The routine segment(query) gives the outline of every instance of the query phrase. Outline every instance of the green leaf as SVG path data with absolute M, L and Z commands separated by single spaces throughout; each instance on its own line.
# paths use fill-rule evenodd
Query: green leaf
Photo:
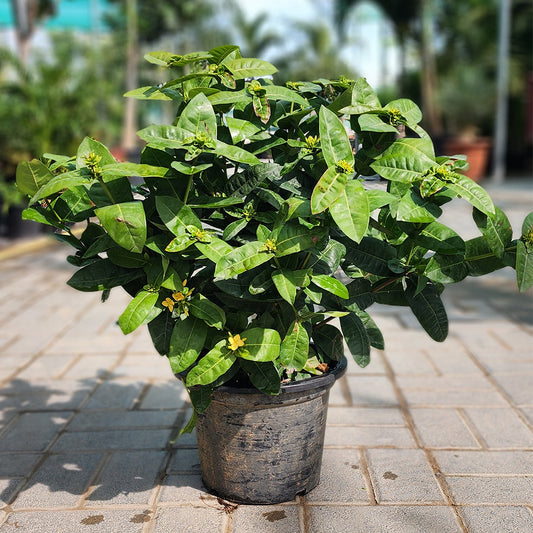
M 370 345 L 375 348 L 380 350 L 384 350 L 385 346 L 384 339 L 382 334 L 379 328 L 375 322 L 368 313 L 364 311 L 358 310 L 356 313 L 359 318 L 363 324 L 365 328 L 367 334 L 370 341 Z
M 465 260 L 469 275 L 474 276 L 481 276 L 502 268 L 505 266 L 502 260 L 496 256 L 488 242 L 484 237 L 479 237 L 466 241 Z
M 475 208 L 473 211 L 473 219 L 495 255 L 501 258 L 506 248 L 512 240 L 512 228 L 507 217 L 503 211 L 495 206 L 495 215 L 488 215 Z
M 105 165 L 102 169 L 102 175 L 104 179 L 111 177 L 123 176 L 128 177 L 165 177 L 169 172 L 168 168 L 145 164 L 123 163 L 112 163 L 114 164 Z
M 63 190 L 77 187 L 81 185 L 89 185 L 95 182 L 81 173 L 81 171 L 77 170 L 76 171 L 68 172 L 54 177 L 49 181 L 44 184 L 30 200 L 30 205 L 42 199 L 47 198 L 58 192 Z
M 380 158 L 370 165 L 373 170 L 381 176 L 389 180 L 407 183 L 422 179 L 424 173 L 436 165 L 433 146 L 430 140 L 413 138 L 405 138 L 396 141 L 386 150 Z
M 146 265 L 147 259 L 145 255 L 127 251 L 123 248 L 114 246 L 114 241 L 111 241 L 114 247 L 107 250 L 107 255 L 110 260 L 115 264 L 127 268 L 141 268 Z M 103 237 L 107 237 L 105 234 Z
M 313 214 L 321 213 L 335 202 L 343 192 L 347 184 L 348 174 L 344 172 L 338 172 L 335 167 L 329 167 L 324 173 L 314 187 L 311 198 L 311 210 Z
M 175 322 L 170 313 L 162 313 L 148 323 L 148 330 L 155 348 L 160 355 L 166 355 L 168 354 L 171 335 L 174 327 Z
M 342 96 L 346 95 L 349 100 L 339 98 L 344 106 L 345 107 L 340 108 L 339 113 L 350 115 L 356 115 L 381 108 L 381 105 L 379 100 L 372 88 L 364 78 L 358 78 L 355 82 L 352 89 L 345 92 Z M 334 106 L 336 102 L 335 100 L 330 108 Z
M 214 236 L 212 236 L 209 243 L 204 243 L 196 242 L 195 245 L 198 250 L 209 259 L 213 262 L 216 263 L 223 257 L 233 251 L 233 247 L 224 241 Z
M 223 233 L 223 237 L 224 241 L 229 241 L 234 237 L 242 230 L 247 226 L 249 221 L 245 218 L 241 218 L 243 219 L 238 219 L 232 222 L 226 226 Z
M 192 387 L 198 385 L 207 385 L 213 382 L 229 370 L 236 360 L 235 354 L 227 348 L 227 343 L 225 339 L 219 342 L 203 357 L 199 360 L 197 365 L 187 374 L 186 383 L 187 387 Z
M 397 220 L 412 223 L 421 223 L 432 222 L 442 214 L 442 209 L 428 198 L 422 198 L 418 191 L 411 189 L 398 200 L 400 201 L 391 202 L 390 207 L 391 213 Z
M 255 165 L 260 164 L 260 160 L 254 155 L 243 148 L 236 146 L 227 144 L 217 139 L 216 144 L 214 150 L 217 155 L 222 156 L 232 161 L 233 161 L 250 165 Z
M 367 113 L 359 116 L 358 121 L 360 127 L 362 131 L 385 132 L 392 132 L 397 133 L 397 128 L 385 122 L 376 114 L 371 113 Z
M 369 211 L 371 214 L 374 210 L 389 204 L 396 198 L 394 195 L 388 192 L 377 189 L 366 190 L 367 199 L 368 201 Z
M 17 165 L 16 174 L 16 183 L 19 191 L 24 194 L 33 196 L 42 187 L 54 178 L 54 174 L 49 170 L 47 166 L 37 159 L 34 159 L 30 161 L 22 161 Z
M 217 134 L 217 123 L 215 114 L 212 106 L 207 97 L 202 93 L 198 93 L 187 105 L 183 110 L 178 121 L 177 126 L 195 135 L 205 134 L 214 139 Z
M 272 272 L 272 279 L 281 297 L 289 303 L 294 304 L 296 296 L 297 287 L 306 287 L 309 283 L 309 270 L 302 270 L 294 271 L 287 269 L 283 269 Z
M 320 240 L 323 236 L 325 231 L 324 228 L 317 227 L 310 229 L 295 223 L 288 223 L 283 225 L 277 237 L 271 236 L 275 238 L 276 246 L 276 256 L 280 257 L 305 250 L 314 247 Z
M 391 272 L 388 266 L 390 260 L 397 258 L 397 252 L 395 248 L 387 243 L 378 239 L 371 237 L 364 237 L 358 245 L 346 248 L 346 261 L 356 266 L 364 271 L 381 276 L 390 276 Z
M 193 318 L 188 318 L 184 320 L 178 320 L 173 328 L 169 346 L 168 356 L 171 368 L 173 373 L 178 373 L 187 369 L 195 362 L 204 346 L 205 341 L 208 329 L 204 321 Z
M 521 240 L 517 241 L 516 266 L 517 283 L 520 292 L 524 292 L 533 286 L 533 246 L 529 245 L 529 246 Z
M 189 310 L 192 315 L 204 321 L 208 325 L 217 329 L 222 329 L 225 323 L 226 319 L 225 313 L 222 308 L 212 302 L 202 295 L 198 294 L 189 302 Z
M 348 237 L 356 242 L 360 242 L 367 230 L 370 216 L 369 207 L 366 193 L 360 181 L 350 180 L 336 201 L 331 204 L 329 211 L 335 221 L 339 227 Z
M 241 58 L 230 60 L 223 62 L 224 66 L 230 71 L 236 80 L 241 79 L 259 77 L 263 77 L 271 75 L 278 71 L 276 67 L 266 61 L 254 58 Z
M 194 213 L 191 208 L 183 203 L 179 198 L 167 196 L 156 196 L 156 209 L 162 221 L 169 230 L 176 236 L 182 235 L 187 233 L 187 226 L 194 226 L 202 230 L 202 223 Z
M 233 250 L 221 258 L 217 263 L 215 271 L 215 276 L 221 279 L 226 279 L 244 272 L 270 260 L 275 255 L 269 252 L 262 251 L 264 244 L 258 241 L 253 241 Z
M 463 254 L 447 255 L 435 254 L 428 263 L 423 274 L 435 283 L 442 283 L 446 284 L 459 282 L 465 278 L 468 274 L 468 269 Z
M 483 188 L 466 176 L 456 173 L 454 182 L 447 181 L 446 186 L 460 197 L 467 201 L 482 212 L 488 215 L 495 215 L 495 208 L 491 198 Z
M 329 168 L 334 168 L 340 161 L 344 161 L 353 167 L 354 163 L 354 158 L 351 145 L 348 136 L 345 126 L 335 113 L 322 106 L 319 112 L 319 123 L 320 143 L 324 158 Z
M 305 108 L 309 106 L 309 102 L 304 98 L 297 92 L 288 88 L 276 85 L 264 85 L 265 94 L 266 98 L 273 100 L 283 100 L 289 102 L 293 102 L 298 104 Z
M 107 147 L 103 144 L 90 137 L 85 137 L 78 147 L 76 158 L 76 164 L 78 169 L 88 167 L 85 159 L 89 154 L 93 153 L 101 158 L 99 162 L 99 166 L 102 167 L 106 165 L 116 163 L 116 161 Z
M 422 291 L 417 292 L 417 288 L 416 283 L 408 283 L 405 292 L 408 303 L 413 313 L 421 325 L 431 338 L 440 343 L 446 339 L 448 332 L 448 320 L 445 308 L 440 297 L 438 290 L 432 283 L 428 283 Z
M 233 143 L 237 144 L 245 140 L 249 140 L 250 138 L 261 130 L 258 126 L 246 120 L 239 119 L 229 116 L 225 117 L 226 123 L 230 131 Z
M 370 340 L 365 327 L 363 323 L 359 317 L 352 312 L 348 315 L 340 318 L 340 323 L 346 343 L 356 363 L 361 367 L 366 367 L 370 361 Z
M 341 298 L 346 299 L 349 297 L 348 289 L 342 282 L 333 277 L 321 274 L 313 274 L 311 278 L 312 282 L 316 285 L 322 289 L 327 291 Z
M 106 206 L 95 210 L 96 215 L 113 240 L 122 247 L 132 252 L 142 252 L 146 240 L 147 234 L 146 218 L 142 202 L 135 201 Z
M 282 365 L 289 369 L 302 370 L 306 364 L 309 351 L 309 337 L 307 332 L 301 323 L 295 321 L 289 328 L 286 335 L 281 344 L 279 358 Z
M 242 359 L 239 360 L 240 367 L 245 371 L 254 387 L 266 394 L 276 395 L 279 394 L 281 384 L 279 375 L 275 365 L 271 362 L 259 362 Z
M 118 286 L 122 286 L 143 276 L 145 274 L 140 270 L 128 269 L 115 265 L 108 259 L 101 259 L 81 268 L 66 283 L 75 289 L 87 292 L 105 290 Z
M 162 312 L 162 308 L 155 307 L 159 296 L 158 292 L 140 291 L 131 301 L 125 310 L 118 319 L 118 323 L 123 333 L 127 335 L 140 326 L 149 322 Z
M 420 109 L 412 100 L 403 98 L 391 101 L 383 108 L 386 110 L 396 110 L 400 111 L 401 115 L 406 119 L 408 125 L 412 128 L 416 126 L 422 119 L 422 113 Z
M 251 328 L 241 333 L 241 339 L 246 339 L 244 342 L 244 349 L 239 350 L 238 355 L 244 359 L 256 361 L 272 361 L 279 357 L 281 340 L 279 333 L 275 329 L 257 328 Z
M 436 221 L 434 221 L 426 226 L 419 234 L 415 236 L 415 242 L 419 245 L 429 250 L 433 250 L 445 254 L 457 254 L 464 253 L 465 248 L 465 244 L 462 238 L 454 231 L 450 228 Z
M 341 361 L 344 356 L 344 346 L 342 333 L 334 326 L 330 324 L 323 324 L 313 329 L 312 336 L 318 352 L 327 360 Z

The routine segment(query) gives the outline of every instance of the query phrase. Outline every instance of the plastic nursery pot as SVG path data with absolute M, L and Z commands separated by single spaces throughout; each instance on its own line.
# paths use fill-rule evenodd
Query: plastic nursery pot
M 214 391 L 211 403 L 205 412 L 199 415 L 196 427 L 203 483 L 209 491 L 227 500 L 250 504 L 271 504 L 294 500 L 295 496 L 307 493 L 319 484 L 329 393 L 331 386 L 345 373 L 347 362 L 344 357 L 334 369 L 326 374 L 301 381 L 283 384 L 279 396 L 266 395 L 254 389 L 223 386 Z

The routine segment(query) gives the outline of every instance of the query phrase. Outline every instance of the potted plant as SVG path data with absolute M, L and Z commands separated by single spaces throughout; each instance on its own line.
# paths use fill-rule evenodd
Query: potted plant
M 259 59 L 242 58 L 237 46 L 226 46 L 182 56 L 160 51 L 145 56 L 151 62 L 179 73 L 167 84 L 140 88 L 126 96 L 174 101 L 178 112 L 172 125 L 152 125 L 138 132 L 145 144 L 140 164 L 118 163 L 102 143 L 86 137 L 73 157 L 46 154 L 44 159 L 21 163 L 17 170 L 18 188 L 32 197 L 24 216 L 58 228 L 57 237 L 74 247 L 68 261 L 79 268 L 67 284 L 81 291 L 102 291 L 104 301 L 111 289 L 122 286 L 133 298 L 117 321 L 126 334 L 147 323 L 156 351 L 168 358 L 172 371 L 183 381 L 195 410 L 185 432 L 197 425 L 203 480 L 208 488 L 227 499 L 257 503 L 286 501 L 318 484 L 328 389 L 345 368 L 343 340 L 359 366 L 369 364 L 371 347 L 383 348 L 385 340 L 367 310 L 373 303 L 408 306 L 433 340 L 444 341 L 449 325 L 440 295 L 445 285 L 508 266 L 517 268 L 519 287 L 524 290 L 533 284 L 533 214 L 525 220 L 522 238 L 514 241 L 508 219 L 481 187 L 456 171 L 461 161 L 435 155 L 431 140 L 418 124 L 422 114 L 413 102 L 401 99 L 383 106 L 365 80 L 319 80 L 278 86 L 271 79 L 276 67 Z M 437 220 L 448 202 L 459 196 L 470 202 L 481 236 L 467 241 Z M 363 177 L 377 173 L 387 180 L 386 190 L 365 188 Z M 348 125 L 356 132 L 360 148 L 354 155 L 347 132 Z M 411 136 L 399 139 L 396 131 L 401 125 Z

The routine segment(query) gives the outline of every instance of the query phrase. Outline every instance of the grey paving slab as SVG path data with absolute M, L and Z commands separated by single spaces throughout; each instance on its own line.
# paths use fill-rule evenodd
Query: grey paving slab
M 94 533 L 142 533 L 145 524 L 138 519 L 139 512 L 132 510 L 73 510 L 51 511 L 47 510 L 38 512 L 15 512 L 8 515 L 6 520 L 0 527 L 0 533 L 12 533 L 16 531 L 38 533 L 80 532 L 87 531 Z
M 12 477 L 25 476 L 29 474 L 33 468 L 42 457 L 42 454 L 28 453 L 16 453 L 8 452 L 6 453 L 0 453 L 0 477 Z
M 299 507 L 288 505 L 282 506 L 240 506 L 232 512 L 230 533 L 258 532 L 265 533 L 297 533 L 301 531 L 301 520 Z
M 68 427 L 68 431 L 87 431 L 107 429 L 143 429 L 147 430 L 153 428 L 172 428 L 178 412 L 169 410 L 150 410 L 138 411 L 116 410 L 104 410 L 102 411 L 82 411 L 76 414 Z
M 477 476 L 475 477 L 461 477 L 447 476 L 446 481 L 450 489 L 453 498 L 457 504 L 490 504 L 525 505 L 530 505 L 533 500 L 533 477 L 504 476 L 498 477 Z
M 89 400 L 84 406 L 84 409 L 127 409 L 132 407 L 135 401 L 140 395 L 145 385 L 144 381 L 137 380 L 133 381 L 129 380 L 113 380 L 102 383 L 96 390 Z
M 132 504 L 148 504 L 152 493 L 155 489 L 167 455 L 164 451 L 142 451 L 140 452 L 114 452 L 106 463 L 103 470 L 94 482 L 94 488 L 86 500 L 87 506 Z
M 443 506 L 381 506 L 310 506 L 308 510 L 309 531 L 316 533 L 367 533 L 371 532 L 380 533 L 427 533 L 431 532 L 448 533 L 463 533 L 452 510 Z
M 423 451 L 418 449 L 408 450 L 371 449 L 367 451 L 370 472 L 377 502 L 425 502 L 444 503 L 445 500 L 431 468 Z
M 533 476 L 533 454 L 528 451 L 475 451 L 455 450 L 453 451 L 434 451 L 433 454 L 442 472 L 447 475 L 496 475 L 500 474 L 507 475 L 528 475 Z
M 207 493 L 202 481 L 199 473 L 197 474 L 169 475 L 164 481 L 158 503 L 165 504 L 185 504 L 204 505 L 206 501 L 215 501 L 217 500 Z
M 457 410 L 449 409 L 413 408 L 409 411 L 412 417 L 418 434 L 424 446 L 431 448 L 480 448 L 481 445 L 458 412 Z
M 189 473 L 198 474 L 200 471 L 200 460 L 197 448 L 178 448 L 173 455 L 167 470 L 170 473 Z
M 463 409 L 470 422 L 484 441 L 487 447 L 492 448 L 529 448 L 533 451 L 533 433 L 522 420 L 515 411 L 509 408 L 498 409 L 476 408 L 469 408 Z
M 416 446 L 415 441 L 409 429 L 401 427 L 373 426 L 352 427 L 338 426 L 331 425 L 326 427 L 325 440 L 325 446 L 330 447 L 338 446 L 343 447 L 384 447 L 411 448 Z
M 179 507 L 177 508 L 159 508 L 155 520 L 154 533 L 175 533 L 178 526 L 180 533 L 225 533 L 226 527 L 227 517 L 222 507 L 217 504 L 215 498 L 214 501 L 200 502 L 200 507 L 196 508 L 194 513 L 190 508 Z
M 19 418 L 0 439 L 0 451 L 44 451 L 56 437 L 58 432 L 62 430 L 72 415 L 71 412 L 43 412 L 37 413 L 28 413 L 22 414 Z
M 363 474 L 359 451 L 355 450 L 331 449 L 326 449 L 324 453 L 322 467 L 320 482 L 319 486 L 310 492 L 306 497 L 307 502 L 351 502 L 371 503 L 370 488 L 367 483 Z
M 187 393 L 182 383 L 175 378 L 174 377 L 171 381 L 159 382 L 152 384 L 144 396 L 140 405 L 140 409 L 180 409 L 188 399 Z
M 391 382 L 387 376 L 367 376 L 362 374 L 356 377 L 350 376 L 346 377 L 350 390 L 353 404 L 359 406 L 366 405 L 370 406 L 393 405 L 398 405 L 398 401 Z
M 102 454 L 72 454 L 55 455 L 49 456 L 18 495 L 11 507 L 18 509 L 47 509 L 57 507 L 74 507 L 88 487 L 90 481 L 93 477 L 98 466 L 102 460 Z
M 94 450 L 112 450 L 161 449 L 165 448 L 171 433 L 171 429 L 154 429 L 149 431 L 143 430 L 109 430 L 89 432 L 85 431 L 65 433 L 60 436 L 53 448 L 53 452 L 65 452 L 73 449 L 81 451 Z
M 494 378 L 498 384 L 510 398 L 515 405 L 526 405 L 533 406 L 533 374 L 520 374 L 516 375 L 495 373 Z
M 470 506 L 459 508 L 459 512 L 463 518 L 469 533 L 485 533 L 489 532 L 508 533 L 524 533 L 533 531 L 533 516 L 527 508 L 516 506 Z
M 380 408 L 366 407 L 361 408 L 357 407 L 338 407 L 329 405 L 327 417 L 327 423 L 334 425 L 363 426 L 367 425 L 374 426 L 400 426 L 404 427 L 406 424 L 400 409 L 396 407 L 384 407 Z

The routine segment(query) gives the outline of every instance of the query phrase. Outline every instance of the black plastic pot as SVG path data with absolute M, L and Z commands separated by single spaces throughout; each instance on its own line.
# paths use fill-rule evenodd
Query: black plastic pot
M 283 384 L 279 396 L 272 396 L 261 393 L 255 389 L 223 386 L 215 390 L 211 404 L 203 414 L 199 415 L 196 427 L 203 483 L 209 491 L 227 500 L 252 504 L 273 504 L 292 500 L 298 495 L 307 493 L 319 484 L 330 386 L 346 371 L 347 362 L 345 357 L 331 372 L 302 381 Z

